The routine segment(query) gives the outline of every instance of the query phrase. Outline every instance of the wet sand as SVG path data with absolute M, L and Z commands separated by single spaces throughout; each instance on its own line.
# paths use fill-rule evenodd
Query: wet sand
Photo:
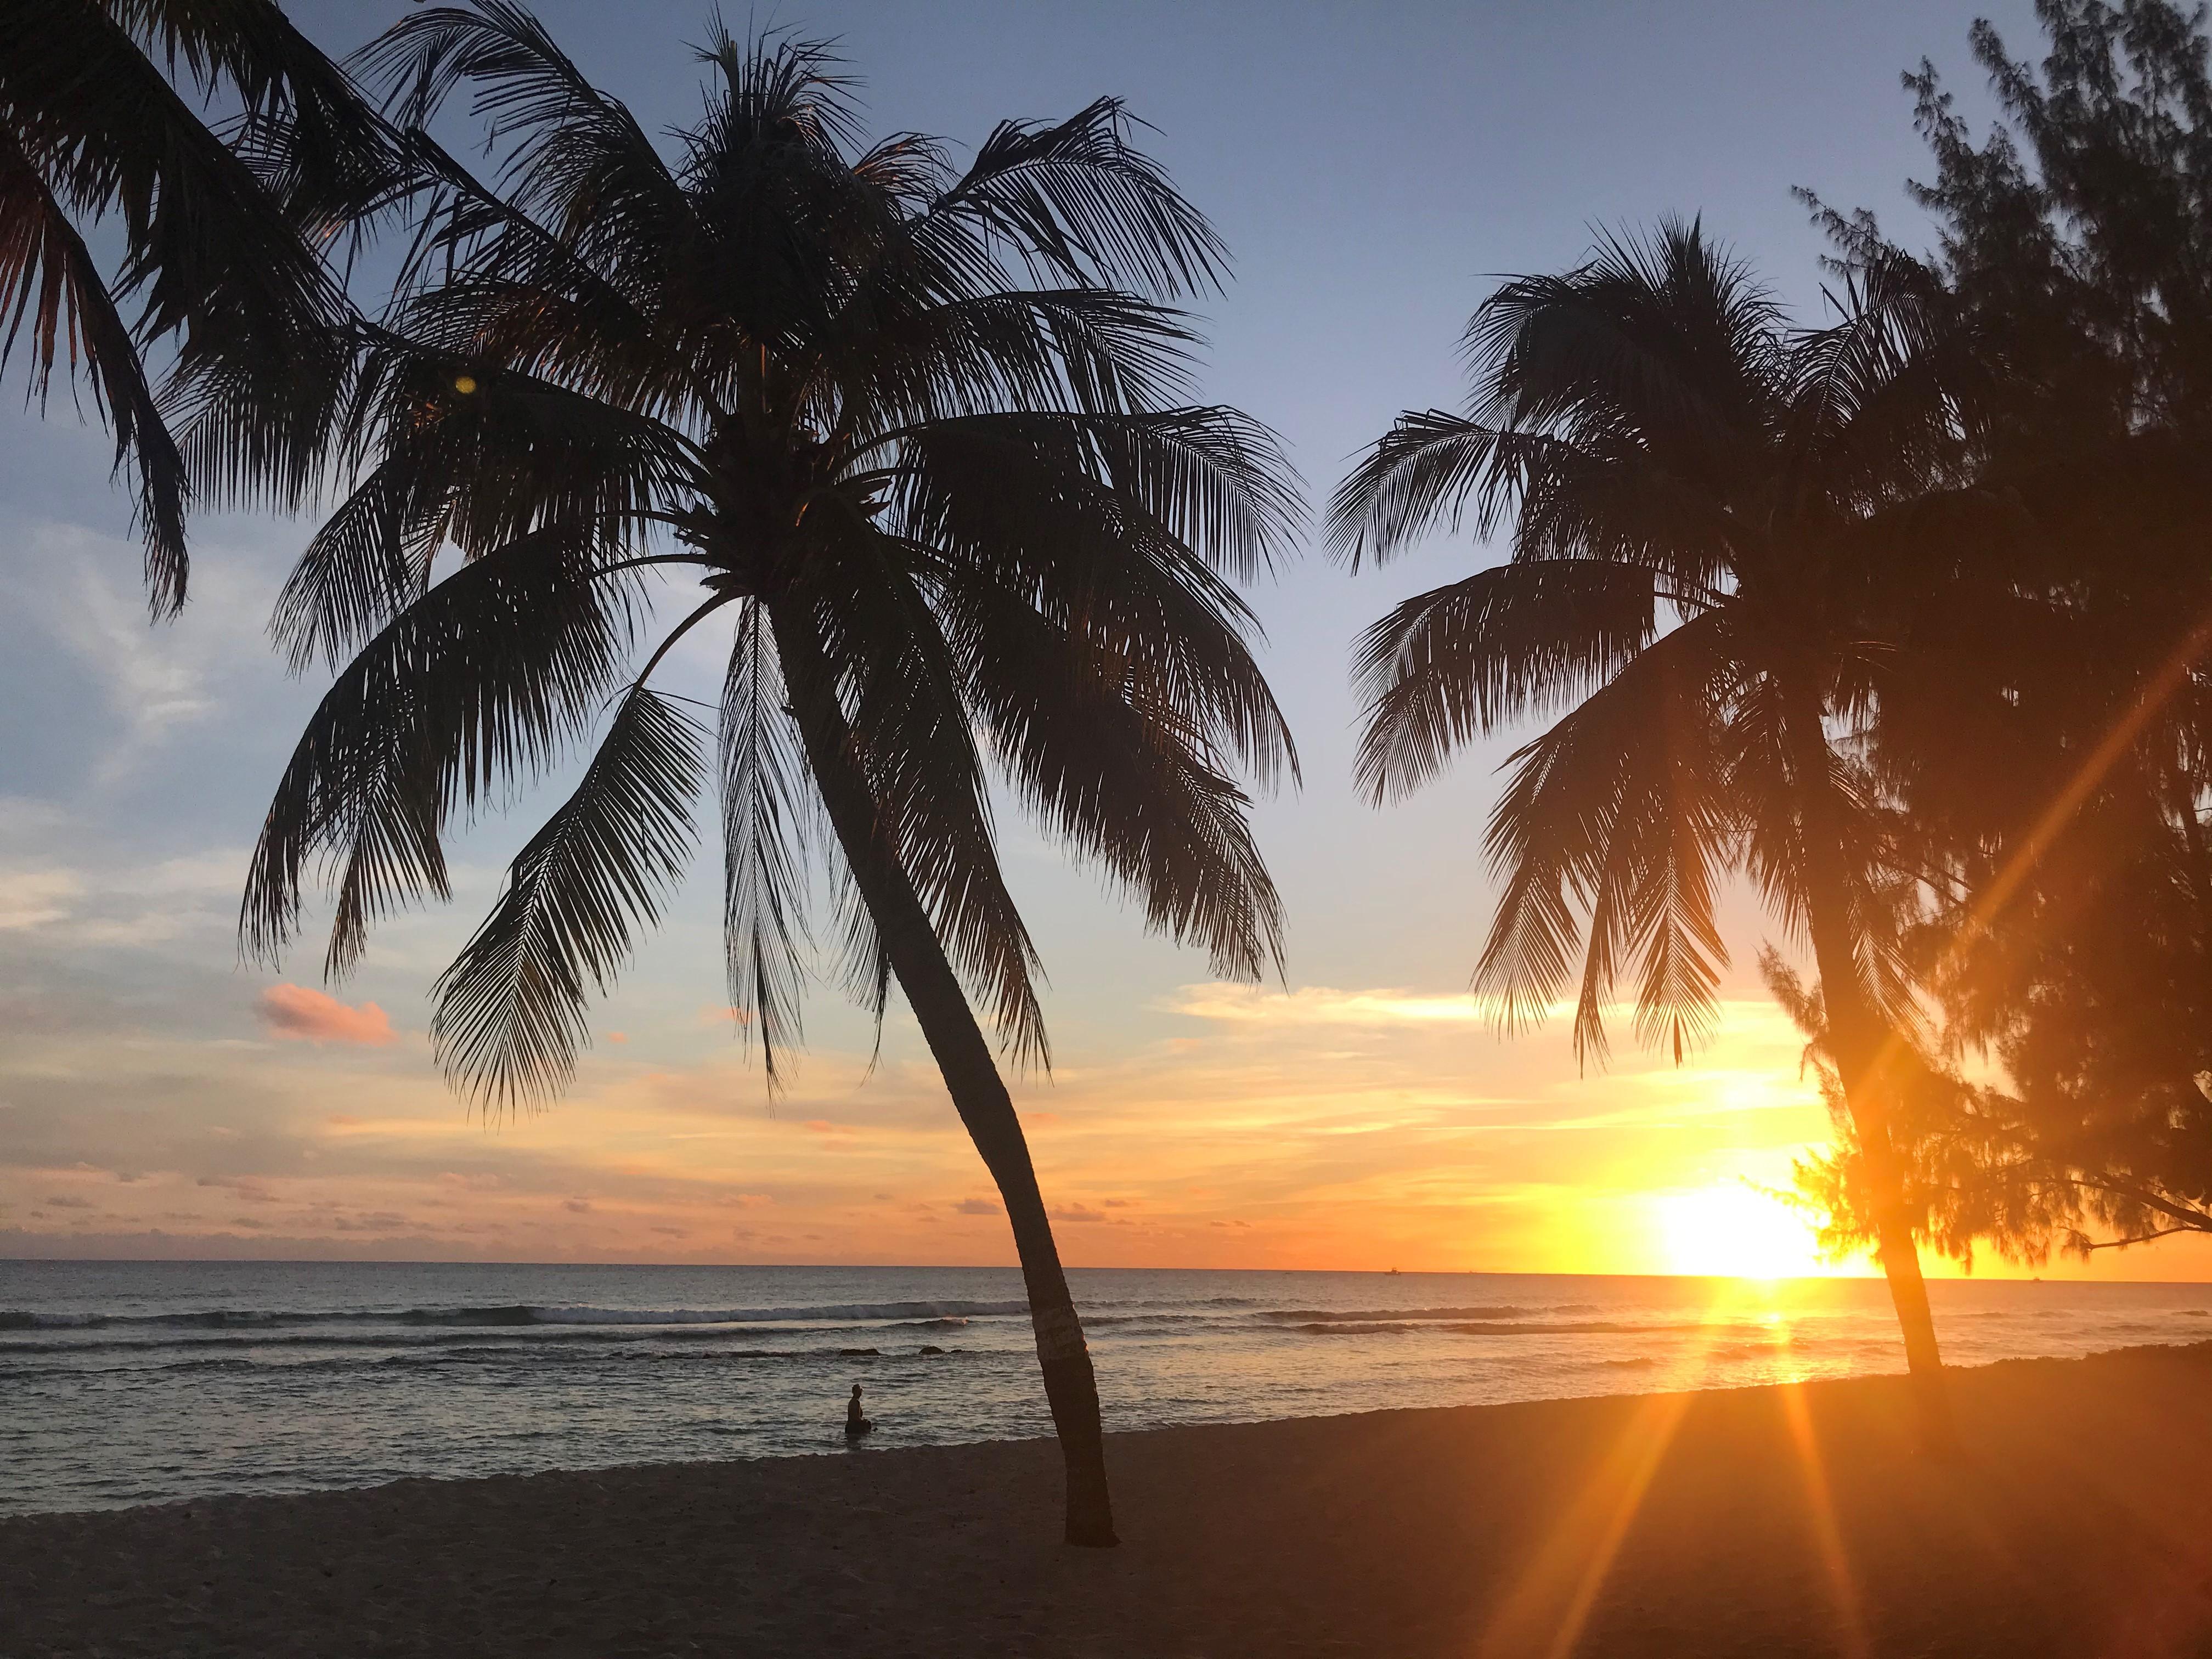
M 851 1455 L 446 1482 L 0 1522 L 0 1656 L 2200 1656 L 2212 1652 L 2212 1344 L 1954 1372 L 1966 1455 L 1950 1467 L 1914 1455 L 1902 1382 L 1885 1378 L 1735 1391 L 1389 1413 L 1114 1436 L 1110 1449 L 1124 1547 L 1089 1553 L 1057 1545 L 1057 1454 L 1044 1442 L 909 1450 L 875 1444 Z

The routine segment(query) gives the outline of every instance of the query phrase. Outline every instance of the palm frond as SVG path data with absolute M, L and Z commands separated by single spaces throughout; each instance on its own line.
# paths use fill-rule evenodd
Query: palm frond
M 858 143 L 860 128 L 853 98 L 855 79 L 837 70 L 842 61 L 830 41 L 805 40 L 768 31 L 744 39 L 732 34 L 718 16 L 713 18 L 706 43 L 696 49 L 698 58 L 720 71 L 720 86 L 709 117 L 710 141 L 732 149 L 763 137 L 805 143 L 825 161 L 842 163 L 844 151 Z
M 1049 833 L 1142 902 L 1148 927 L 1174 940 L 1202 945 L 1220 975 L 1249 980 L 1283 965 L 1282 905 L 1250 832 L 1249 797 L 1208 758 L 1211 744 L 1170 698 L 1153 693 L 1121 652 L 1054 622 L 1005 591 L 973 583 L 948 591 L 943 603 L 948 634 L 988 740 L 1018 792 Z
M 105 7 L 124 29 L 146 43 L 173 72 L 180 60 L 201 91 L 234 94 L 246 112 L 244 128 L 232 137 L 234 148 L 263 165 L 257 169 L 294 217 L 311 232 L 352 224 L 392 188 L 401 170 L 397 137 L 378 117 L 349 76 L 297 29 L 274 0 L 105 0 Z
M 1460 531 L 1465 501 L 1477 489 L 1490 467 L 1500 434 L 1493 428 L 1444 410 L 1407 411 L 1364 455 L 1334 491 L 1328 515 L 1327 544 L 1333 557 L 1356 572 L 1365 556 L 1383 562 L 1412 538 L 1442 520 L 1453 534 Z M 1477 523 L 1486 536 L 1492 526 L 1492 515 L 1486 505 Z
M 1410 793 L 1440 771 L 1454 749 L 1520 719 L 1583 698 L 1608 682 L 1656 635 L 1655 579 L 1649 569 L 1594 560 L 1560 560 L 1509 563 L 1406 600 L 1362 634 L 1354 649 L 1354 683 L 1364 705 L 1364 726 L 1355 765 L 1357 784 L 1375 803 Z
M 1773 298 L 1753 281 L 1745 267 L 1706 240 L 1699 225 L 1669 221 L 1649 240 L 1607 236 L 1588 264 L 1565 275 L 1517 277 L 1506 283 L 1478 311 L 1463 339 L 1478 383 L 1477 419 L 1522 431 L 1553 431 L 1586 442 L 1592 428 L 1633 430 L 1659 459 L 1682 471 L 1713 473 L 1747 446 L 1755 446 L 1774 416 L 1773 392 L 1784 352 L 1781 317 Z
M 1120 99 L 1101 98 L 1060 123 L 1002 122 L 979 148 L 968 171 L 916 222 L 915 234 L 937 234 L 946 221 L 968 221 L 1056 280 L 1170 295 L 1218 287 L 1225 270 L 1226 250 L 1210 224 L 1170 184 L 1163 168 L 1127 142 L 1128 118 Z
M 319 655 L 336 666 L 427 589 L 435 554 L 446 538 L 450 493 L 447 489 L 420 489 L 422 470 L 418 455 L 405 451 L 382 461 L 313 534 L 280 592 L 269 629 L 273 637 L 288 650 L 293 673 L 302 673 Z
M 1840 292 L 1829 296 L 1842 315 L 1828 327 L 1805 331 L 1791 343 L 1789 362 L 1789 410 L 1781 436 L 1790 465 L 1817 477 L 1826 492 L 1863 510 L 1875 510 L 1956 474 L 1962 457 L 1961 398 L 1973 398 L 1975 351 L 1965 324 L 1952 316 L 1934 273 L 1900 254 L 1851 269 Z
M 1206 744 L 1234 754 L 1267 787 L 1285 767 L 1296 776 L 1296 747 L 1245 642 L 1259 632 L 1256 619 L 1214 567 L 1267 558 L 1288 527 L 1287 489 L 1266 449 L 1246 450 L 1237 427 L 1217 428 L 1212 410 L 1110 419 L 1003 415 L 938 423 L 902 435 L 885 524 L 910 544 L 933 590 L 945 593 L 975 582 L 1019 597 L 1074 635 L 1119 656 L 1137 694 L 1177 710 Z
M 871 434 L 868 443 L 880 447 L 914 426 L 960 417 L 1024 412 L 1103 416 L 1167 410 L 1188 396 L 1193 333 L 1183 314 L 1134 295 L 1087 289 L 1008 290 L 994 287 L 951 298 L 885 293 L 886 273 L 878 270 L 827 322 L 817 342 L 822 381 L 834 391 L 839 423 Z M 904 273 L 909 280 L 933 289 L 935 272 Z
M 184 603 L 190 566 L 184 527 L 189 483 L 184 460 L 154 401 L 130 328 L 119 314 L 83 241 L 13 135 L 0 131 L 0 313 L 8 331 L 0 343 L 0 367 L 3 367 L 27 321 L 33 395 L 44 404 L 58 354 L 64 356 L 72 374 L 81 366 L 116 436 L 116 468 L 132 464 L 138 475 L 137 520 L 144 541 L 149 599 L 156 617 L 173 614 Z
M 984 772 L 952 655 L 939 624 L 888 538 L 865 532 L 839 538 L 840 587 L 814 599 L 810 613 L 843 702 L 855 757 L 862 769 L 883 836 L 926 908 L 946 952 L 970 990 L 990 1007 L 1003 1039 L 1021 1065 L 1049 1063 L 1036 985 L 1039 969 L 1036 950 L 1004 880 Z
M 803 1036 L 799 1007 L 805 981 L 805 860 L 812 805 L 804 793 L 805 760 L 786 708 L 786 694 L 769 627 L 758 603 L 746 605 L 737 626 L 720 706 L 719 738 L 725 882 L 724 923 L 729 995 L 747 1042 L 757 1033 L 770 1086 L 781 1081 L 783 1054 Z
M 1713 919 L 1715 867 L 1732 857 L 1736 815 L 1714 728 L 1727 659 L 1717 648 L 1723 618 L 1711 615 L 1690 621 L 1638 654 L 1611 679 L 1510 759 L 1509 784 L 1493 809 L 1485 842 L 1504 891 L 1474 975 L 1477 994 L 1493 999 L 1504 1029 L 1518 1030 L 1540 1020 L 1571 981 L 1571 958 L 1589 921 L 1574 1037 L 1579 1060 L 1604 1060 L 1603 1012 L 1622 967 L 1641 957 L 1638 1036 L 1691 1047 L 1711 1031 L 1722 949 Z
M 358 959 L 370 921 L 397 905 L 448 891 L 439 836 L 452 811 L 479 803 L 507 778 L 536 774 L 583 734 L 617 681 L 632 635 L 631 590 L 594 572 L 588 532 L 558 526 L 520 538 L 435 585 L 384 627 L 333 684 L 309 722 L 279 783 L 251 864 L 240 927 L 247 954 L 273 962 L 297 928 L 307 864 L 319 853 L 331 860 L 339 902 L 325 971 L 339 975 Z
M 488 124 L 489 143 L 507 152 L 501 171 L 508 200 L 627 290 L 652 285 L 649 272 L 634 263 L 641 254 L 686 235 L 690 212 L 672 173 L 625 105 L 592 84 L 532 14 L 508 0 L 472 0 L 469 6 L 425 7 L 408 14 L 353 59 L 368 82 L 386 88 L 388 110 L 406 127 L 426 127 L 447 98 L 465 82 L 477 86 L 471 111 Z
M 681 876 L 695 848 L 691 806 L 704 775 L 695 722 L 641 683 L 625 694 L 575 791 L 517 856 L 501 900 L 434 986 L 432 1045 L 449 1079 L 487 1107 L 502 1109 L 555 1092 L 573 1073 L 576 1048 L 587 1038 L 587 992 L 609 990 L 631 948 L 633 931 L 659 920 L 660 890 Z
M 133 303 L 139 340 L 175 339 L 177 354 L 166 399 L 191 476 L 204 496 L 227 501 L 267 498 L 290 506 L 317 464 L 330 395 L 341 380 L 351 311 L 337 278 L 260 170 L 277 139 L 264 129 L 234 148 L 210 130 L 108 7 L 74 3 L 17 8 L 0 62 L 0 94 L 15 140 L 64 209 L 82 217 L 118 216 L 126 252 L 112 288 L 117 301 Z M 343 138 L 342 87 L 326 76 L 311 97 L 303 81 L 280 94 L 275 69 L 255 82 L 262 117 L 299 121 L 313 103 L 322 138 L 374 149 L 377 137 L 366 129 Z M 226 398 L 227 426 L 202 425 L 194 416 L 214 386 L 251 380 L 259 396 Z M 311 46 L 282 30 L 283 74 L 303 74 Z M 201 16 L 191 26 L 210 36 L 228 32 L 224 21 Z
M 434 556 L 448 541 L 472 558 L 557 522 L 583 532 L 598 556 L 633 543 L 646 514 L 699 476 L 696 446 L 665 424 L 529 375 L 459 358 L 422 343 L 381 331 L 365 366 L 356 416 L 356 444 L 376 455 L 375 465 L 313 537 L 281 592 L 270 629 L 289 652 L 295 672 L 319 653 L 334 662 L 362 642 L 428 586 Z

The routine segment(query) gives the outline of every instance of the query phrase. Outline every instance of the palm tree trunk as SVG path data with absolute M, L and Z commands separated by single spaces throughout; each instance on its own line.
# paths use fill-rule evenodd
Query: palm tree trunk
M 1923 1445 L 1946 1454 L 1956 1446 L 1956 1436 L 1925 1282 L 1905 1196 L 1902 1167 L 1892 1131 L 1883 1061 L 1893 1034 L 1861 991 L 1830 750 L 1816 712 L 1796 722 L 1808 921 L 1819 971 L 1829 1044 L 1858 1140 L 1874 1211 L 1878 1253 L 1900 1327 Z
M 943 1075 L 953 1103 L 1000 1193 L 1012 1230 L 1029 1300 L 1040 1365 L 1066 1468 L 1066 1542 L 1109 1547 L 1118 1543 L 1114 1527 L 1095 1375 L 1018 1115 L 986 1040 L 908 873 L 888 841 L 878 834 L 875 803 L 853 753 L 849 730 L 829 678 L 828 665 L 803 610 L 787 600 L 769 603 L 769 615 L 808 760 L 828 814 L 898 981 Z

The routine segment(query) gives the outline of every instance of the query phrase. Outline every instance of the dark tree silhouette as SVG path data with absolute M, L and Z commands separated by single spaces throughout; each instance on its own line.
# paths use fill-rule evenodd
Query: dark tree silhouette
M 1946 1012 L 1948 1054 L 1986 1048 L 2004 1062 L 2003 1085 L 1968 1087 L 1947 1061 L 1949 1107 L 1926 1118 L 1921 1152 L 1941 1242 L 1963 1255 L 1979 1240 L 2033 1261 L 2057 1243 L 2083 1251 L 2178 1231 L 2212 1231 L 2212 1107 L 2196 1078 L 2212 1066 L 2212 858 L 2204 823 L 2212 793 L 2212 89 L 2202 15 L 2160 0 L 2040 0 L 2044 64 L 2015 62 L 1994 27 L 1977 24 L 1972 48 L 1998 96 L 1999 120 L 1978 145 L 1930 64 L 1905 76 L 1936 173 L 1916 194 L 1936 220 L 1947 305 L 1988 365 L 1984 395 L 1967 410 L 1978 475 L 2019 501 L 2036 529 L 1999 602 L 1961 620 L 1939 673 L 1887 703 L 1876 752 L 1929 900 L 1919 943 Z M 1823 213 L 1847 264 L 1897 260 L 1870 216 Z M 1848 1199 L 1847 1170 L 1815 1172 Z
M 1612 240 L 1577 270 L 1508 281 L 1476 313 L 1465 338 L 1476 387 L 1469 413 L 1407 413 L 1340 485 L 1331 509 L 1331 546 L 1352 562 L 1388 556 L 1432 526 L 1512 527 L 1510 560 L 1403 603 L 1361 637 L 1354 672 L 1369 704 L 1357 776 L 1377 803 L 1419 787 L 1463 744 L 1538 716 L 1559 716 L 1514 756 L 1486 842 L 1504 890 L 1474 979 L 1510 1030 L 1528 1025 L 1580 978 L 1573 1039 L 1585 1061 L 1606 1054 L 1603 1013 L 1619 974 L 1635 974 L 1637 1035 L 1680 1056 L 1712 1031 L 1724 951 L 1714 915 L 1720 880 L 1746 872 L 1788 933 L 1811 942 L 1830 1047 L 1866 1162 L 1880 1248 L 1931 1438 L 1948 1437 L 1939 1358 L 1891 1123 L 1893 1084 L 1884 1069 L 1909 1050 L 1914 989 L 1900 951 L 1894 860 L 1859 742 L 1893 678 L 1910 670 L 1923 621 L 1957 603 L 2005 508 L 1958 488 L 1951 332 L 1934 326 L 1925 273 L 1903 261 L 1866 270 L 1840 295 L 1835 325 L 1793 332 L 1769 296 L 1692 225 L 1668 224 L 1650 242 Z
M 607 718 L 581 782 L 516 860 L 499 904 L 438 985 L 433 1041 L 452 1079 L 494 1108 L 545 1094 L 568 1077 L 592 990 L 605 988 L 693 850 L 692 800 L 710 782 L 720 794 L 730 993 L 774 1079 L 799 1028 L 811 826 L 826 817 L 849 980 L 879 1018 L 896 980 L 1005 1201 L 1029 1292 L 1044 1382 L 1067 1463 L 1067 1540 L 1115 1542 L 1094 1376 L 1019 1122 L 969 999 L 981 998 L 1017 1060 L 1046 1059 L 1032 944 L 1001 875 L 986 781 L 992 768 L 1049 831 L 1139 898 L 1156 930 L 1205 946 L 1219 972 L 1253 977 L 1280 956 L 1279 901 L 1250 836 L 1240 771 L 1268 783 L 1295 760 L 1287 728 L 1246 644 L 1255 623 L 1228 582 L 1264 568 L 1295 520 L 1296 495 L 1269 434 L 1240 413 L 1185 401 L 1189 323 L 1164 300 L 1217 281 L 1222 246 L 1103 100 L 1059 124 L 1005 123 L 956 171 L 937 141 L 909 134 L 860 149 L 835 59 L 817 45 L 712 37 L 705 111 L 664 156 L 622 104 L 592 87 L 528 14 L 500 0 L 412 13 L 364 54 L 426 171 L 416 256 L 369 345 L 343 430 L 362 482 L 311 543 L 281 601 L 277 625 L 299 661 L 346 661 L 285 771 L 254 860 L 242 927 L 252 949 L 273 953 L 295 930 L 308 862 L 328 859 L 337 900 L 328 968 L 345 969 L 379 913 L 447 886 L 443 830 L 502 779 L 532 777 Z M 731 631 L 713 741 L 650 678 L 670 647 L 713 620 Z M 494 184 L 479 183 L 420 131 L 464 82 L 505 156 Z M 651 639 L 647 580 L 696 580 L 696 605 Z M 441 580 L 434 563 L 450 543 L 465 561 Z
M 272 0 L 0 0 L 0 362 L 27 328 L 31 392 L 43 404 L 58 360 L 69 379 L 82 376 L 117 441 L 117 466 L 134 471 L 149 600 L 156 617 L 175 613 L 186 592 L 185 515 L 193 494 L 220 502 L 301 506 L 319 478 L 331 400 L 352 354 L 343 284 L 325 257 L 337 231 L 376 206 L 397 175 L 391 137 L 343 74 L 295 29 Z M 110 274 L 87 235 L 110 216 L 120 221 L 122 251 Z M 173 349 L 160 392 L 142 353 L 158 342 Z M 206 124 L 211 104 L 231 113 L 218 132 Z

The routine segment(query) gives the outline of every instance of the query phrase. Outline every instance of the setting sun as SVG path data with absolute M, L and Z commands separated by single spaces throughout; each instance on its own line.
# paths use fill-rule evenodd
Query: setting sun
M 1769 1279 L 1830 1273 L 1835 1267 L 1821 1257 L 1813 1231 L 1806 1219 L 1784 1203 L 1742 1182 L 1729 1182 L 1706 1188 L 1662 1194 L 1654 1200 L 1667 1272 L 1688 1275 Z

